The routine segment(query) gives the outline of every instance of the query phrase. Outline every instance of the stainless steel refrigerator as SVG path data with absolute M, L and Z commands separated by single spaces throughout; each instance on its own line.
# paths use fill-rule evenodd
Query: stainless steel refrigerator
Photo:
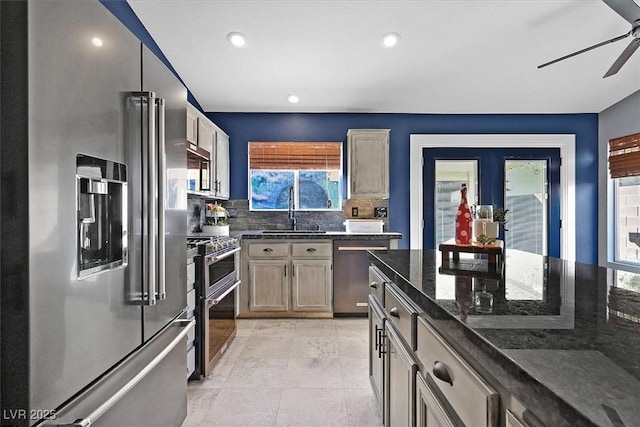
M 0 220 L 1 284 L 0 301 L 1 425 L 180 426 L 186 415 L 186 334 L 193 325 L 182 319 L 186 305 L 186 89 L 172 73 L 97 0 L 0 1 L 0 133 L 1 215 Z

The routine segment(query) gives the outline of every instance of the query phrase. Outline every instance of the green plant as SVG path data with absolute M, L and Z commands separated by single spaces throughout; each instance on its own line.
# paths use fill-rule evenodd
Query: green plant
M 506 218 L 507 214 L 509 211 L 509 209 L 502 208 L 495 205 L 493 205 L 493 221 L 500 223 L 505 224 L 509 221 Z
M 228 219 L 229 215 L 228 211 L 222 206 L 215 203 L 209 203 L 206 205 L 207 217 L 204 225 L 212 226 L 219 225 L 229 225 Z
M 481 244 L 484 245 L 491 244 L 495 242 L 496 240 L 495 238 L 486 236 L 485 234 L 482 234 L 476 238 L 476 242 Z

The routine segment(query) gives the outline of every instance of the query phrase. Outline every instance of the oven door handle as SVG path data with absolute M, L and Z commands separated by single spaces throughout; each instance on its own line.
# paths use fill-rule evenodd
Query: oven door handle
M 239 280 L 235 282 L 224 291 L 221 295 L 217 296 L 214 298 L 207 298 L 207 302 L 211 304 L 212 305 L 216 305 L 220 303 L 227 295 L 233 291 L 240 285 L 241 281 L 239 281 Z
M 210 263 L 212 262 L 216 262 L 225 258 L 240 251 L 241 250 L 240 246 L 229 251 L 219 255 L 213 254 L 209 255 L 205 257 L 205 261 Z

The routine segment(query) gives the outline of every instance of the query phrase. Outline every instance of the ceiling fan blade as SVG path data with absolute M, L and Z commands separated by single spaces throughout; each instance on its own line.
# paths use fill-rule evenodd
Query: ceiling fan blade
M 633 33 L 630 31 L 624 34 L 605 41 L 601 42 L 597 44 L 580 50 L 564 56 L 548 62 L 540 65 L 537 68 L 539 69 L 558 62 L 572 57 L 586 52 L 594 49 L 623 39 L 627 37 Z
M 606 4 L 627 21 L 632 24 L 636 21 L 640 19 L 640 7 L 632 0 L 603 0 Z
M 640 39 L 634 38 L 617 59 L 603 77 L 604 78 L 608 77 L 617 73 L 621 68 L 628 60 L 631 56 L 640 46 Z

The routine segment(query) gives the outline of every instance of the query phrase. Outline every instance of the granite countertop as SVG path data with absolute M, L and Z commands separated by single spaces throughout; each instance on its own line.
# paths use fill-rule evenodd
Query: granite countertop
M 269 230 L 266 232 L 263 230 L 256 230 L 254 231 L 245 231 L 239 232 L 243 239 L 324 239 L 357 240 L 369 240 L 392 239 L 402 239 L 402 234 L 397 232 L 369 233 L 350 233 L 343 231 L 325 231 L 321 232 L 309 231 L 304 231 L 300 232 L 288 230 Z
M 398 232 L 368 233 L 350 233 L 342 231 L 325 231 L 323 232 L 309 231 L 298 232 L 289 230 L 269 230 L 267 233 L 263 230 L 246 230 L 242 231 L 231 231 L 229 235 L 240 237 L 244 239 L 329 239 L 368 240 L 391 239 L 402 239 L 402 234 Z M 197 233 L 192 232 L 187 235 L 187 238 L 201 238 L 205 239 L 211 237 L 217 237 L 210 234 L 201 232 Z
M 526 407 L 525 420 L 534 426 L 536 421 L 548 426 L 596 425 L 601 426 L 640 426 L 640 287 L 615 283 L 615 270 L 512 250 L 507 251 L 504 265 L 496 271 L 490 271 L 486 260 L 464 259 L 445 268 L 441 266 L 441 253 L 434 250 L 391 250 L 370 252 L 371 261 L 412 300 L 422 309 L 422 314 L 466 360 L 502 394 L 513 396 Z M 624 273 L 630 277 L 629 283 L 640 283 L 640 275 Z

